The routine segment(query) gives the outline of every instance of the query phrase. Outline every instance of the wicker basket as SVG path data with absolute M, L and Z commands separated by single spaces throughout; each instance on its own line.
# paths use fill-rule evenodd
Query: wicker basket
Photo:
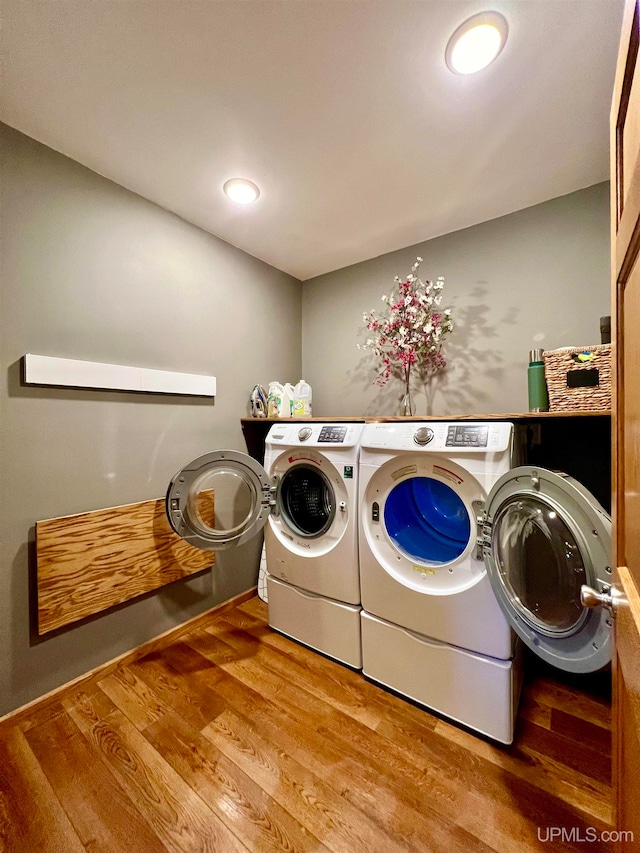
M 566 348 L 544 352 L 545 374 L 548 392 L 550 411 L 564 411 L 609 410 L 611 406 L 611 343 L 582 348 Z

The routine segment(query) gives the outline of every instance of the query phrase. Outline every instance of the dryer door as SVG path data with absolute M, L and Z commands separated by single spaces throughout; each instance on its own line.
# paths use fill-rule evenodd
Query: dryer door
M 611 584 L 611 523 L 609 517 L 591 494 L 573 478 L 543 469 L 524 466 L 512 470 L 499 479 L 487 498 L 482 535 L 479 540 L 493 590 L 502 609 L 515 631 L 538 656 L 557 667 L 572 672 L 592 672 L 607 665 L 611 657 L 611 617 L 603 608 L 588 609 L 581 604 L 581 587 L 586 584 L 602 592 Z
M 378 565 L 392 578 L 406 588 L 429 595 L 448 596 L 465 592 L 483 581 L 487 573 L 480 557 L 475 557 L 477 516 L 486 496 L 481 484 L 474 476 L 453 460 L 434 453 L 415 452 L 391 458 L 376 469 L 366 487 L 361 504 L 362 531 Z
M 175 532 L 191 544 L 202 549 L 217 551 L 235 547 L 249 540 L 263 528 L 272 509 L 276 504 L 276 490 L 262 465 L 251 457 L 238 451 L 224 450 L 209 453 L 195 459 L 179 471 L 171 480 L 166 497 L 166 512 L 171 525 Z

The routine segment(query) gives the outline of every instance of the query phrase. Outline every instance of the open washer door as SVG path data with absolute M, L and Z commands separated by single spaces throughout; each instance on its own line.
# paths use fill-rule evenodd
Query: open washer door
M 202 549 L 215 551 L 229 549 L 245 543 L 261 531 L 276 505 L 277 485 L 272 482 L 262 465 L 244 453 L 231 450 L 220 450 L 200 456 L 181 469 L 171 480 L 166 497 L 166 510 L 169 521 L 175 532 L 193 545 Z
M 589 609 L 581 603 L 581 588 L 585 584 L 601 593 L 607 591 L 611 583 L 611 519 L 590 493 L 573 478 L 540 468 L 523 466 L 511 470 L 497 481 L 487 498 L 479 541 L 490 581 L 499 604 L 513 628 L 531 650 L 544 660 L 561 669 L 571 672 L 593 672 L 607 665 L 611 658 L 611 616 L 604 608 Z

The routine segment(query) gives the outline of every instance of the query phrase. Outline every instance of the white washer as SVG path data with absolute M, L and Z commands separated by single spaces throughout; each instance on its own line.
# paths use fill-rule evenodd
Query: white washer
M 539 469 L 515 468 L 514 429 L 508 422 L 369 423 L 362 433 L 360 460 L 360 571 L 361 575 L 363 674 L 485 735 L 505 743 L 512 742 L 521 679 L 520 652 L 512 628 L 537 653 L 568 670 L 584 672 L 604 667 L 610 658 L 609 628 L 605 611 L 587 611 L 579 601 L 583 583 L 604 591 L 609 559 L 608 517 L 592 496 L 571 479 Z
M 355 668 L 361 668 L 360 597 L 358 558 L 358 516 L 357 512 L 359 447 L 363 424 L 317 423 L 306 424 L 284 423 L 274 425 L 268 434 L 265 447 L 265 467 L 277 484 L 278 512 L 272 515 L 265 531 L 265 539 L 268 573 L 267 583 L 270 625 L 277 630 Z
M 266 440 L 264 467 L 246 454 L 235 451 L 218 451 L 207 454 L 186 465 L 172 480 L 167 493 L 167 514 L 175 532 L 198 547 L 214 551 L 229 548 L 247 541 L 265 527 L 269 624 L 279 631 L 354 668 L 361 668 L 360 592 L 358 562 L 358 516 L 357 511 L 359 442 L 364 425 L 356 423 L 301 423 L 283 421 L 272 425 Z

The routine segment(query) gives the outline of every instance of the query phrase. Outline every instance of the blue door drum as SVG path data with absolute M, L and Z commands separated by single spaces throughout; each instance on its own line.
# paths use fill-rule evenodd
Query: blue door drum
M 384 510 L 384 521 L 387 532 L 395 546 L 406 556 L 417 562 L 429 565 L 439 565 L 451 563 L 462 555 L 468 545 L 471 531 L 469 514 L 460 496 L 447 484 L 429 477 L 415 477 L 403 481 L 393 488 L 386 499 Z

